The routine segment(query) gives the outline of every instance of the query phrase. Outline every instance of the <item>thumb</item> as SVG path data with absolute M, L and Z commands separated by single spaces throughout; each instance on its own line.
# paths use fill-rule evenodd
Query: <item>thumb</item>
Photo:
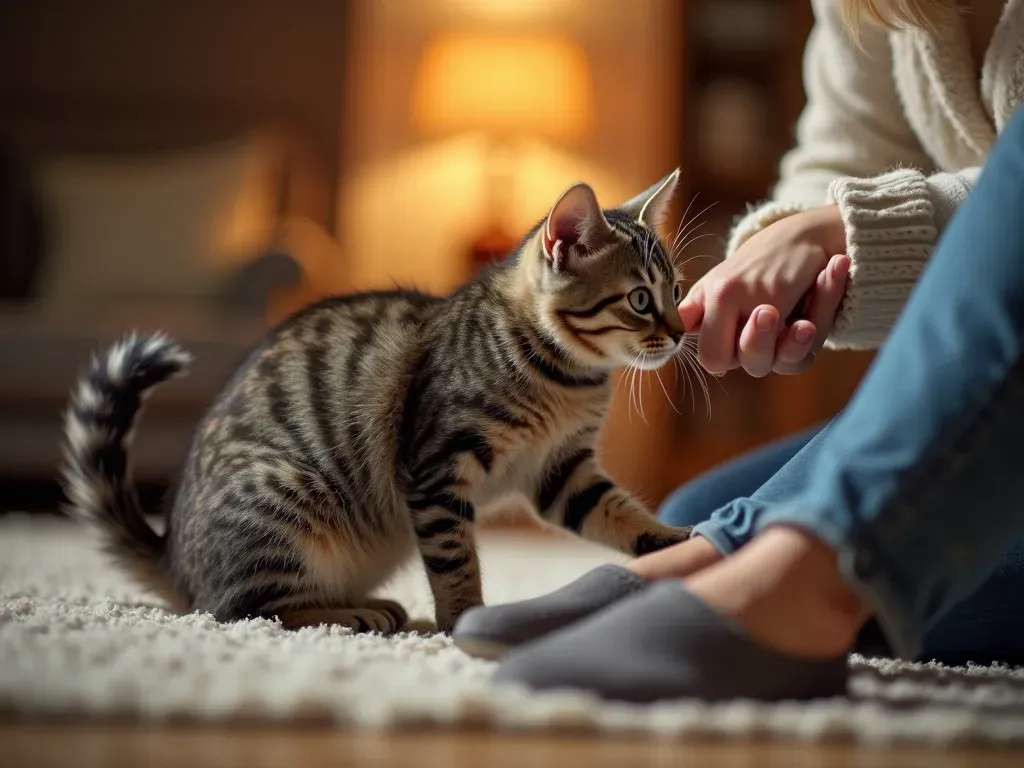
M 704 292 L 702 282 L 697 282 L 677 308 L 680 318 L 687 333 L 694 333 L 699 331 L 704 312 Z

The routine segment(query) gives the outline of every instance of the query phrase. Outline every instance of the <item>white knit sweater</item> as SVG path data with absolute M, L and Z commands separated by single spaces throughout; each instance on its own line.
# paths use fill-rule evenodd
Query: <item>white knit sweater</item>
M 727 255 L 757 231 L 789 214 L 828 203 L 838 203 L 846 227 L 847 252 L 852 261 L 850 285 L 827 346 L 835 348 L 875 348 L 884 340 L 924 266 L 939 234 L 973 185 L 995 138 L 1024 99 L 1024 0 L 1008 0 L 981 65 L 979 81 L 964 18 L 954 15 L 934 31 L 914 29 L 889 32 L 868 26 L 861 33 L 860 47 L 853 43 L 842 26 L 837 0 L 813 0 L 816 21 L 805 51 L 804 76 L 808 102 L 797 125 L 797 146 L 784 156 L 772 200 L 745 215 L 731 234 Z

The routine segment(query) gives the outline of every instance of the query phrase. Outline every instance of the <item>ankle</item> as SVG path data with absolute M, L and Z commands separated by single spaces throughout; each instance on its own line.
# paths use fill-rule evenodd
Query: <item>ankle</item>
M 789 566 L 783 566 L 782 581 L 791 583 L 794 589 L 806 595 L 808 599 L 835 617 L 856 625 L 856 630 L 870 617 L 870 609 L 865 599 L 848 584 L 839 567 L 837 553 L 818 538 L 800 529 L 780 526 L 766 530 L 760 538 L 766 547 L 774 547 L 783 562 L 788 559 Z
M 859 631 L 870 615 L 868 605 L 844 580 L 838 566 L 836 553 L 811 535 L 794 528 L 774 528 L 764 532 L 726 562 L 695 575 L 688 583 L 690 589 L 746 626 L 755 637 L 778 650 L 797 655 L 816 657 L 829 657 L 843 653 L 853 646 Z
M 684 578 L 723 559 L 723 555 L 704 537 L 694 536 L 688 540 L 659 551 L 632 560 L 626 567 L 642 578 L 651 581 L 673 578 Z

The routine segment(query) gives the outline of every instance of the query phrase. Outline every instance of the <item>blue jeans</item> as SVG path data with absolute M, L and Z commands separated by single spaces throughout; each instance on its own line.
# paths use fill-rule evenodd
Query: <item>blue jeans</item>
M 923 660 L 937 660 L 950 664 L 1005 662 L 1024 664 L 1024 538 L 1020 538 L 979 589 L 958 603 L 925 632 L 918 657 Z M 821 425 L 787 437 L 719 466 L 682 486 L 664 501 L 660 513 L 661 519 L 669 525 L 697 525 L 709 519 L 716 510 L 735 504 L 765 504 L 783 501 L 805 481 L 805 475 L 820 442 L 828 434 L 828 425 Z M 865 653 L 892 653 L 873 623 L 860 636 L 856 650 Z
M 996 144 L 973 192 L 950 222 L 894 328 L 847 408 L 749 496 L 728 500 L 694 529 L 727 555 L 772 524 L 804 528 L 836 550 L 845 579 L 868 600 L 888 645 L 897 656 L 915 659 L 930 649 L 925 641 L 972 602 L 1015 553 L 1014 544 L 1024 537 L 1024 460 L 1015 457 L 1024 438 L 1024 111 L 1018 111 Z M 998 642 L 1008 650 L 1024 651 L 1024 620 L 1002 622 Z M 1008 613 L 1024 614 L 1024 601 L 1011 601 Z

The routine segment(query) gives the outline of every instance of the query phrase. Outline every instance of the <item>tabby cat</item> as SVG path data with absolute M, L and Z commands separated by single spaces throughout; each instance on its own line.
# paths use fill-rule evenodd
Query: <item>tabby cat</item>
M 65 489 L 72 511 L 99 526 L 109 552 L 134 575 L 185 609 L 208 612 L 221 621 L 275 616 L 287 627 L 338 623 L 360 631 L 394 632 L 407 621 L 401 605 L 369 596 L 418 547 L 433 595 L 438 629 L 448 632 L 463 611 L 482 602 L 473 522 L 483 509 L 508 494 L 524 497 L 542 519 L 630 554 L 646 553 L 686 539 L 690 530 L 666 527 L 602 472 L 594 446 L 612 394 L 608 375 L 619 366 L 658 368 L 679 352 L 685 332 L 675 308 L 681 297 L 680 277 L 657 231 L 678 180 L 678 170 L 621 207 L 603 211 L 592 189 L 583 182 L 568 188 L 511 255 L 445 299 L 403 290 L 336 297 L 308 307 L 276 327 L 238 369 L 198 427 L 167 515 L 167 531 L 161 536 L 146 523 L 128 471 L 132 431 L 144 397 L 155 384 L 183 372 L 190 358 L 165 335 L 131 335 L 92 362 L 74 391 L 66 420 Z

